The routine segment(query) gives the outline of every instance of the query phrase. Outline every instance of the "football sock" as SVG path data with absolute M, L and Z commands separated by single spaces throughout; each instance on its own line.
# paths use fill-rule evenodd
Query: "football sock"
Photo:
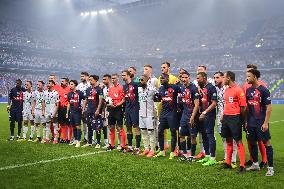
M 19 122 L 18 123 L 18 136 L 22 135 L 21 134 L 22 126 L 22 121 L 21 121 Z
M 68 132 L 68 140 L 71 141 L 72 139 L 73 131 L 73 127 L 69 125 L 67 126 Z
M 123 128 L 121 128 L 119 134 L 119 135 L 121 139 L 121 145 L 124 149 L 126 145 L 126 134 Z
M 234 162 L 235 164 L 237 157 L 237 150 L 238 152 L 237 148 L 238 150 L 237 144 L 235 140 L 233 140 L 233 149 L 232 158 L 232 162 Z
M 96 138 L 97 144 L 101 144 L 101 131 L 99 130 L 97 131 L 96 132 Z
M 243 166 L 244 168 L 245 164 L 245 149 L 242 143 L 238 143 L 237 146 L 238 147 L 238 151 L 240 162 L 240 166 Z
M 141 138 L 141 134 L 135 136 L 136 142 L 136 148 L 140 148 Z
M 216 140 L 214 134 L 215 133 L 209 133 L 208 132 L 207 137 L 209 141 L 209 149 L 211 157 L 216 157 Z
M 154 130 L 148 130 L 148 134 L 150 145 L 152 151 L 155 151 L 156 145 L 156 135 Z
M 273 150 L 272 146 L 266 146 L 266 152 L 267 156 L 268 164 L 269 167 L 273 167 Z
M 26 137 L 28 130 L 28 125 L 24 125 L 23 130 L 23 138 L 27 138 Z
M 195 156 L 196 150 L 196 144 L 192 143 L 191 146 L 191 155 L 194 156 Z
M 262 158 L 262 162 L 267 162 L 267 158 L 266 149 L 264 143 L 262 141 L 258 141 L 258 145 Z
M 132 146 L 132 144 L 133 134 L 127 134 L 128 146 L 130 149 Z
M 31 125 L 31 129 L 30 138 L 33 138 L 34 137 L 35 127 L 34 125 Z
M 143 144 L 145 149 L 149 149 L 149 137 L 147 129 L 141 129 L 142 138 Z
M 14 134 L 15 122 L 14 121 L 10 121 L 10 136 L 14 136 Z
M 252 158 L 253 161 L 251 162 L 258 162 L 258 147 L 256 143 L 257 142 L 254 142 L 250 141 L 250 148 L 251 154 L 250 154 Z
M 226 162 L 229 166 L 231 164 L 232 160 L 233 146 L 233 141 L 232 140 L 230 141 L 227 140 L 227 155 Z
M 171 152 L 174 152 L 177 144 L 177 132 L 174 128 L 172 131 L 171 129 Z
M 115 130 L 113 127 L 111 130 L 110 128 L 109 136 L 110 134 L 110 139 L 111 147 L 114 147 L 115 143 Z

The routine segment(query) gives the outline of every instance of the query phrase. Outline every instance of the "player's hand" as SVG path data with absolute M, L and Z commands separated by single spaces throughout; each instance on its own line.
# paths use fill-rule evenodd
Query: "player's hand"
M 32 114 L 32 116 L 35 117 L 35 113 L 33 109 Z
M 189 122 L 191 127 L 194 127 L 195 125 L 194 118 L 195 117 L 191 116 L 190 121 L 191 122 Z
M 261 128 L 262 132 L 266 132 L 268 129 L 269 128 L 268 123 L 264 123 Z
M 8 104 L 7 109 L 8 114 L 10 111 L 10 106 Z
M 66 117 L 68 120 L 68 114 L 67 112 Z
M 223 113 L 220 117 L 220 122 L 223 123 Z
M 45 111 L 42 111 L 42 116 L 44 116 L 45 115 Z
M 202 113 L 199 118 L 200 121 L 203 121 L 205 118 L 205 114 Z
M 98 110 L 95 112 L 95 116 L 98 116 L 99 115 L 99 111 Z

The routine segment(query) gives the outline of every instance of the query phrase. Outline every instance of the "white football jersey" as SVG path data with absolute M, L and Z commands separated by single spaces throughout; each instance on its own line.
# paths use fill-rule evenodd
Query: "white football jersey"
M 105 100 L 108 96 L 109 87 L 105 86 L 103 89 L 103 96 Z
M 158 92 L 156 88 L 151 86 L 150 86 L 143 89 L 142 87 L 138 87 L 139 105 L 140 105 L 139 114 L 142 117 L 155 117 L 156 115 L 156 111 L 154 99 L 154 95 Z
M 82 82 L 78 84 L 77 89 L 78 90 L 82 92 L 83 92 L 84 96 L 86 96 L 86 92 L 87 88 L 91 85 L 90 84 L 89 82 L 85 82 L 85 83 Z
M 33 92 L 33 99 L 35 102 L 35 109 L 38 110 L 42 110 L 42 105 L 44 98 L 44 91 L 41 91 L 41 92 L 37 90 Z
M 156 88 L 156 87 L 158 80 L 155 76 L 152 76 L 148 81 L 147 86 L 152 86 L 150 87 Z
M 224 86 L 220 88 L 217 86 L 216 85 L 217 97 L 217 115 L 222 115 L 224 110 L 224 94 L 226 87 Z
M 30 112 L 31 112 L 32 108 L 33 96 L 33 92 L 31 91 L 32 92 L 25 91 L 23 94 L 23 111 Z
M 46 107 L 46 109 L 45 107 L 46 111 L 50 112 L 55 110 L 56 104 L 57 102 L 58 104 L 60 100 L 59 99 L 59 95 L 57 91 L 55 90 L 51 90 L 53 91 L 46 90 L 44 93 L 44 99 Z

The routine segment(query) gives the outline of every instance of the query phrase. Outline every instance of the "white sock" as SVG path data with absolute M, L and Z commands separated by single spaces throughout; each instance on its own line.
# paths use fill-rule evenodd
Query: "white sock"
M 145 128 L 144 130 L 141 130 L 141 133 L 142 137 L 141 135 L 143 143 L 145 149 L 149 148 L 149 139 L 148 132 Z
M 235 163 L 237 158 L 237 144 L 235 140 L 233 140 L 233 151 L 232 158 L 232 162 Z
M 210 157 L 211 160 L 216 160 L 216 157 Z
M 45 124 L 43 128 L 43 133 L 42 138 L 45 139 L 46 135 L 46 131 L 47 129 Z
M 108 139 L 104 139 L 104 144 L 107 145 L 108 145 Z
M 148 131 L 149 141 L 150 139 L 149 143 L 150 142 L 151 151 L 155 151 L 156 145 L 156 140 L 155 131 Z
M 40 137 L 40 125 L 36 126 L 36 129 L 37 137 Z
M 34 137 L 35 127 L 34 125 L 31 125 L 31 129 L 30 138 L 33 138 Z
M 203 146 L 203 142 L 202 135 L 203 134 L 199 133 L 199 138 L 200 148 L 200 152 L 205 153 L 204 147 Z
M 53 123 L 54 129 L 54 140 L 58 141 L 57 140 L 58 136 L 58 129 L 59 131 L 58 124 L 57 123 Z
M 96 132 L 97 131 L 93 130 L 93 138 L 92 136 L 93 141 L 96 141 L 97 143 L 96 138 Z
M 46 133 L 45 138 L 49 140 L 50 130 L 50 123 L 46 123 Z
M 26 137 L 28 130 L 28 126 L 26 124 L 23 128 L 23 138 L 26 139 Z

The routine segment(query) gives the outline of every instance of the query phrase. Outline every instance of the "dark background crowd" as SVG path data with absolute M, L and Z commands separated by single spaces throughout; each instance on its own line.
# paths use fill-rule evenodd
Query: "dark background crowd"
M 79 79 L 79 72 L 84 71 L 97 74 L 101 76 L 106 73 L 119 73 L 130 65 L 137 68 L 138 74 L 142 74 L 143 64 L 151 64 L 157 77 L 160 73 L 160 63 L 164 61 L 171 62 L 171 72 L 176 75 L 181 67 L 192 73 L 194 79 L 197 65 L 204 65 L 208 67 L 209 76 L 213 76 L 214 72 L 220 70 L 225 71 L 229 70 L 237 72 L 237 82 L 241 85 L 245 80 L 245 69 L 247 64 L 256 64 L 262 74 L 261 79 L 271 88 L 284 78 L 284 19 L 281 7 L 281 1 L 261 2 L 253 0 L 247 3 L 246 9 L 231 2 L 221 0 L 218 4 L 212 5 L 203 0 L 199 1 L 184 0 L 172 1 L 160 1 L 143 0 L 127 8 L 116 5 L 117 11 L 110 15 L 80 16 L 80 12 L 90 7 L 79 6 L 79 8 L 74 4 L 67 9 L 64 3 L 58 3 L 56 8 L 62 11 L 51 11 L 49 6 L 43 8 L 44 4 L 31 0 L 34 6 L 17 0 L 13 3 L 3 0 L 0 4 L 0 96 L 7 96 L 8 90 L 13 86 L 16 79 L 37 81 L 38 79 L 47 80 L 49 74 L 53 73 L 62 76 Z M 272 93 L 273 98 L 284 99 L 284 85 L 282 82 Z M 104 1 L 103 6 L 115 6 Z

